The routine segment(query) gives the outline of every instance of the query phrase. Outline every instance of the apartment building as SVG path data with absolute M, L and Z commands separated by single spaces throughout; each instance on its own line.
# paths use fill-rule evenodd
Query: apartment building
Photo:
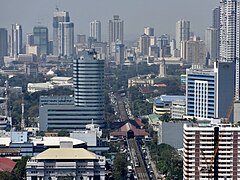
M 203 180 L 212 179 L 218 176 L 218 179 L 222 179 L 235 180 L 240 179 L 240 171 L 239 167 L 240 163 L 238 159 L 240 158 L 240 153 L 239 149 L 240 145 L 240 127 L 229 124 L 218 124 L 200 123 L 198 124 L 184 124 L 183 137 L 183 171 L 185 180 L 196 180 L 200 179 Z

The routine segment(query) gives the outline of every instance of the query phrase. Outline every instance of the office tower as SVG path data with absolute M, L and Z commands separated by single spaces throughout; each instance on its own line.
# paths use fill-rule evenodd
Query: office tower
M 150 27 L 144 27 L 144 34 L 145 34 L 149 36 L 154 36 L 154 28 Z
M 213 9 L 212 16 L 212 27 L 218 29 L 220 29 L 220 7 L 215 7 L 217 8 Z
M 21 25 L 17 24 L 12 24 L 12 28 L 11 41 L 11 47 L 10 56 L 14 57 L 14 59 L 17 59 L 17 57 L 21 52 L 22 54 L 22 29 Z
M 95 38 L 97 42 L 101 42 L 101 22 L 96 20 L 91 22 L 90 23 L 90 37 L 94 37 Z
M 33 29 L 33 37 L 34 39 L 33 44 L 34 46 L 38 46 L 39 47 L 40 55 L 48 55 L 48 29 L 47 27 L 39 26 L 35 26 Z
M 240 21 L 239 14 L 239 8 L 240 8 L 238 0 L 221 0 L 220 4 L 220 25 L 221 23 L 220 32 L 220 61 L 227 61 L 234 62 L 235 64 L 235 99 L 239 101 L 239 52 L 240 54 L 239 49 L 240 49 L 239 44 L 240 44 L 239 39 L 239 30 L 240 32 L 239 25 Z
M 180 50 L 181 42 L 181 41 L 185 41 L 189 40 L 190 36 L 190 21 L 187 21 L 183 19 L 179 20 L 176 24 L 176 47 L 179 51 Z
M 234 85 L 234 64 L 231 62 L 215 62 L 215 66 L 214 69 L 187 69 L 186 72 L 186 112 L 188 116 L 203 118 L 221 118 L 226 116 L 229 105 L 231 105 L 234 89 L 233 91 Z
M 34 37 L 32 33 L 27 33 L 26 36 L 26 45 L 29 46 L 33 46 L 34 42 Z
M 104 61 L 96 58 L 96 53 L 92 50 L 87 51 L 83 51 L 81 57 L 73 60 L 73 73 L 74 95 L 74 102 L 77 107 L 81 109 L 82 112 L 87 112 L 87 114 L 83 120 L 89 123 L 93 120 L 93 124 L 98 124 L 102 126 L 104 125 Z
M 206 30 L 205 35 L 206 50 L 208 57 L 209 55 L 209 60 L 212 62 L 207 64 L 211 65 L 209 64 L 211 64 L 218 59 L 219 51 L 219 30 L 215 28 L 211 27 L 210 27 Z
M 112 43 L 115 43 L 118 39 L 118 41 L 120 40 L 122 44 L 124 40 L 124 21 L 120 19 L 118 15 L 114 15 L 112 20 L 109 20 L 109 42 L 110 52 L 112 48 L 111 49 Z
M 59 11 L 57 8 L 55 12 L 54 11 L 53 24 L 53 54 L 57 56 L 59 56 L 59 31 L 58 33 L 59 29 L 59 23 L 62 22 L 70 22 L 70 19 L 69 12 L 63 11 Z
M 239 148 L 240 136 L 240 127 L 227 124 L 220 124 L 200 123 L 198 124 L 185 124 L 183 128 L 183 179 L 187 180 L 218 179 L 225 180 L 225 179 L 238 180 L 240 176 L 239 165 L 240 152 Z
M 59 48 L 59 55 L 61 56 L 65 56 L 69 57 L 73 56 L 74 52 L 74 24 L 70 22 L 59 22 L 58 35 L 59 33 L 59 44 L 58 42 Z
M 86 44 L 86 35 L 82 34 L 78 34 L 77 37 L 77 43 L 80 44 Z
M 0 28 L 0 64 L 2 64 L 4 56 L 7 56 L 8 54 L 8 33 L 7 29 L 4 28 Z
M 200 40 L 200 38 L 193 40 L 186 41 L 186 62 L 193 65 L 198 65 L 202 66 L 206 65 L 206 47 L 204 41 Z
M 149 54 L 150 39 L 150 36 L 149 36 L 145 34 L 144 34 L 140 36 L 139 41 L 139 49 L 142 56 L 148 56 Z

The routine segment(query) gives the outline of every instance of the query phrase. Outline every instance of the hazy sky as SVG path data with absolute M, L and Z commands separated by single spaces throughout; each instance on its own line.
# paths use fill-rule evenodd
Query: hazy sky
M 0 0 L 0 27 L 4 27 L 10 29 L 12 23 L 17 23 L 21 24 L 24 32 L 24 39 L 25 37 L 25 33 L 32 32 L 33 26 L 38 25 L 38 20 L 43 25 L 48 27 L 50 32 L 49 33 L 50 39 L 52 36 L 52 19 L 54 11 L 57 5 L 60 10 L 70 11 L 71 20 L 75 25 L 75 34 L 84 34 L 89 35 L 89 22 L 96 19 L 101 21 L 102 25 L 102 34 L 103 40 L 107 40 L 108 25 L 108 21 L 115 14 L 119 15 L 120 19 L 124 20 L 125 39 L 133 40 L 143 33 L 143 26 L 150 26 L 155 28 L 155 33 L 157 36 L 164 33 L 167 33 L 175 37 L 175 25 L 177 20 L 183 18 L 191 21 L 191 30 L 202 37 L 206 28 L 211 25 L 212 13 L 212 9 L 219 5 L 219 0 Z

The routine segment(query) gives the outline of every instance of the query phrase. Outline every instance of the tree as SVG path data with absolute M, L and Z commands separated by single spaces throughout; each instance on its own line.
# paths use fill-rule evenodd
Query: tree
M 124 180 L 126 179 L 127 171 L 127 164 L 125 159 L 124 154 L 122 154 L 118 153 L 115 158 L 113 168 L 113 174 L 114 180 Z
M 16 179 L 21 180 L 26 179 L 26 169 L 25 169 L 27 161 L 29 161 L 27 160 L 31 158 L 27 156 L 22 157 L 20 160 L 18 160 L 13 172 L 13 174 L 15 178 Z

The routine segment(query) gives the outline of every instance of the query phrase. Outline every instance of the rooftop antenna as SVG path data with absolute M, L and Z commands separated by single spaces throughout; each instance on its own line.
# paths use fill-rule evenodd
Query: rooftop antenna
M 56 11 L 59 11 L 60 0 L 57 1 L 59 2 L 56 2 L 56 9 L 55 7 Z

